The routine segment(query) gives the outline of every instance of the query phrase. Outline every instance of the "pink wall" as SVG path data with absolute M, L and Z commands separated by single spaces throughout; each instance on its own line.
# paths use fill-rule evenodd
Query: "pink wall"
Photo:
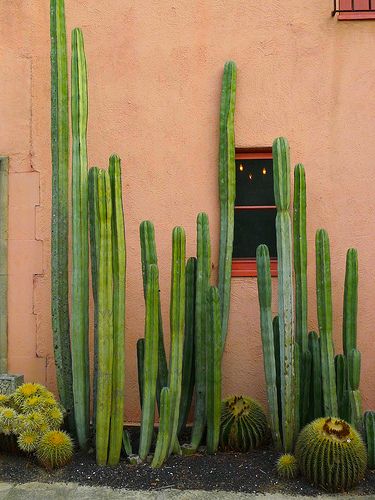
M 90 114 L 89 121 L 89 165 L 105 165 L 110 154 L 116 152 L 123 158 L 128 261 L 127 288 L 127 348 L 126 420 L 135 422 L 139 418 L 135 347 L 136 339 L 143 335 L 143 304 L 138 233 L 139 223 L 148 217 L 155 223 L 159 255 L 163 309 L 167 326 L 171 231 L 174 225 L 183 225 L 187 232 L 189 256 L 195 252 L 195 218 L 200 210 L 210 215 L 215 278 L 217 270 L 218 222 L 217 162 L 218 140 L 218 116 L 222 68 L 226 59 L 234 59 L 238 66 L 236 144 L 240 147 L 269 146 L 277 135 L 285 135 L 290 140 L 292 161 L 305 163 L 308 183 L 308 236 L 309 242 L 310 328 L 316 328 L 314 268 L 314 233 L 321 225 L 330 232 L 332 255 L 336 346 L 340 348 L 343 281 L 346 249 L 354 245 L 360 252 L 359 346 L 363 353 L 362 387 L 365 407 L 375 407 L 375 341 L 375 266 L 375 198 L 373 194 L 375 150 L 375 60 L 371 55 L 375 22 L 338 22 L 330 17 L 330 1 L 250 2 L 246 0 L 181 0 L 177 1 L 131 0 L 66 0 L 68 29 L 81 25 L 84 31 L 89 71 Z M 2 79 L 0 135 L 0 153 L 10 155 L 10 229 L 9 342 L 10 370 L 55 387 L 50 310 L 50 222 L 51 200 L 49 34 L 49 0 L 15 1 L 0 3 Z M 229 336 L 224 358 L 224 393 L 243 392 L 265 400 L 256 286 L 256 278 L 233 278 Z

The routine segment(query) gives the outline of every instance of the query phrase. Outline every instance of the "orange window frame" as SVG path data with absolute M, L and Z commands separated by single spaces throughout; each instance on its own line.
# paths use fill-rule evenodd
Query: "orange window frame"
M 254 258 L 232 258 L 232 277 L 257 277 L 256 259 Z M 236 160 L 244 159 L 272 159 L 272 148 L 268 147 L 266 148 L 236 148 L 235 157 Z M 277 276 L 277 258 L 271 258 L 270 260 L 271 276 Z M 265 210 L 272 208 L 276 208 L 276 206 L 247 206 L 235 207 L 235 209 L 243 209 L 247 210 L 263 208 Z
M 368 20 L 375 19 L 375 0 L 334 0 L 334 6 L 335 12 L 338 6 L 338 21 L 357 20 Z

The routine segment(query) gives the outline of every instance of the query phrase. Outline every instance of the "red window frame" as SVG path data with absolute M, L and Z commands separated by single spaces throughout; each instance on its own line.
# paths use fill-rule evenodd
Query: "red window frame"
M 368 20 L 375 19 L 375 0 L 335 0 L 334 4 L 334 8 L 338 13 L 338 20 L 342 21 L 351 20 Z
M 257 277 L 256 258 L 251 258 L 243 259 L 239 258 L 232 258 L 232 277 Z M 272 159 L 272 147 L 265 147 L 263 148 L 236 148 L 235 155 L 235 159 Z M 251 206 L 243 207 L 235 207 L 235 209 L 249 210 L 261 208 L 265 210 L 272 208 L 276 208 L 276 206 Z M 270 258 L 271 276 L 277 276 L 277 259 Z

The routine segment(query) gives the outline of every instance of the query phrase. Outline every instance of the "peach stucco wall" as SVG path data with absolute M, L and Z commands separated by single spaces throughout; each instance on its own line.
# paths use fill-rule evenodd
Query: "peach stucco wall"
M 213 245 L 212 259 L 216 278 L 218 249 L 218 203 L 217 180 L 218 116 L 222 68 L 226 59 L 234 59 L 239 67 L 236 120 L 236 146 L 269 146 L 277 135 L 285 135 L 290 140 L 292 161 L 305 163 L 308 182 L 308 238 L 309 242 L 310 328 L 316 328 L 314 268 L 314 234 L 318 226 L 328 228 L 331 241 L 336 345 L 341 349 L 342 295 L 346 248 L 358 247 L 360 263 L 359 346 L 363 353 L 362 387 L 365 408 L 375 407 L 375 247 L 374 243 L 375 228 L 375 59 L 373 55 L 375 21 L 338 22 L 330 17 L 331 1 L 177 0 L 66 0 L 67 28 L 83 27 L 89 70 L 90 115 L 89 120 L 89 165 L 105 165 L 110 154 L 116 152 L 123 158 L 124 192 L 128 254 L 126 355 L 126 421 L 137 421 L 139 414 L 135 348 L 136 339 L 143 335 L 143 307 L 138 230 L 141 220 L 150 219 L 155 223 L 159 256 L 163 310 L 167 325 L 171 248 L 170 235 L 174 225 L 186 227 L 189 256 L 195 252 L 195 221 L 198 211 L 209 212 Z M 0 2 L 1 89 L 0 153 L 10 155 L 9 302 L 9 371 L 22 372 L 28 380 L 38 380 L 55 389 L 50 310 L 50 222 L 51 198 L 49 34 L 49 0 L 16 0 Z M 228 344 L 224 356 L 224 393 L 243 392 L 265 400 L 256 286 L 256 278 L 233 278 Z

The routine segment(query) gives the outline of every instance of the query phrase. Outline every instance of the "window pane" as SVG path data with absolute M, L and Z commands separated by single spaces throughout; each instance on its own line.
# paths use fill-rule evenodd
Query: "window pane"
M 277 258 L 275 222 L 276 214 L 276 209 L 260 209 L 256 210 L 235 210 L 234 233 L 233 258 L 256 258 L 256 250 L 259 245 L 263 243 L 267 245 L 269 249 L 270 257 Z
M 235 204 L 238 206 L 252 206 L 256 205 L 260 206 L 271 205 L 275 205 L 273 187 L 273 178 L 272 159 L 246 159 L 244 160 L 236 159 L 236 199 Z

